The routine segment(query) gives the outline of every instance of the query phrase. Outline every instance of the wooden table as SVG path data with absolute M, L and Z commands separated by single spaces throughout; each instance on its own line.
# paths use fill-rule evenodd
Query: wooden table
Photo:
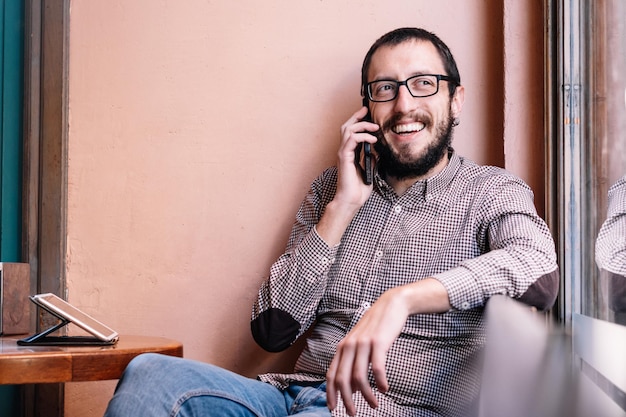
M 159 353 L 172 356 L 183 357 L 183 348 L 181 343 L 170 339 L 155 337 L 121 335 L 118 342 L 111 346 L 70 347 L 32 346 L 18 346 L 17 341 L 21 336 L 0 338 L 0 384 L 25 384 L 56 383 L 118 379 L 130 361 L 141 353 Z

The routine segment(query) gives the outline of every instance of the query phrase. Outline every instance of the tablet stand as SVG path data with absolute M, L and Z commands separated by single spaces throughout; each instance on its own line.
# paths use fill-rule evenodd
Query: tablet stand
M 72 322 L 54 312 L 36 303 L 37 306 L 42 308 L 60 320 L 61 322 L 37 334 L 16 341 L 18 345 L 27 346 L 104 346 L 116 344 L 117 339 L 110 341 L 104 341 L 92 336 L 47 336 Z

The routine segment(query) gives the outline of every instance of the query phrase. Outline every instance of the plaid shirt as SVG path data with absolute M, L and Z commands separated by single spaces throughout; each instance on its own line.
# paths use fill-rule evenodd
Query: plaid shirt
M 626 276 L 626 175 L 611 186 L 608 192 L 608 201 L 607 218 L 601 228 L 596 241 L 596 260 L 599 268 L 622 276 Z
M 283 350 L 312 327 L 293 374 L 264 374 L 260 379 L 283 389 L 291 382 L 323 381 L 338 343 L 355 325 L 372 304 L 388 289 L 428 277 L 435 277 L 446 287 L 453 310 L 442 314 L 410 315 L 401 333 L 388 352 L 386 368 L 390 389 L 385 393 L 376 392 L 380 406 L 373 411 L 358 393 L 355 398 L 358 416 L 451 416 L 479 386 L 472 364 L 484 341 L 482 313 L 485 302 L 494 294 L 505 294 L 542 308 L 550 307 L 554 301 L 558 285 L 556 258 L 553 240 L 545 223 L 536 213 L 531 190 L 521 180 L 499 168 L 477 165 L 451 151 L 447 167 L 436 176 L 416 183 L 401 197 L 376 173 L 373 191 L 345 232 L 339 245 L 330 248 L 314 229 L 336 191 L 337 169 L 331 167 L 315 180 L 300 208 L 285 252 L 272 266 L 269 279 L 262 284 L 252 312 L 252 331 L 256 341 L 269 352 Z M 334 416 L 347 415 L 340 400 Z

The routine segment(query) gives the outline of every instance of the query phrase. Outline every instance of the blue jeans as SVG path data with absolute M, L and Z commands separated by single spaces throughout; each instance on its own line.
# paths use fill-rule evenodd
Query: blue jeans
M 132 360 L 119 382 L 114 395 L 108 406 L 105 417 L 126 417 L 131 416 L 154 417 L 228 416 L 249 417 L 282 417 L 293 415 L 300 417 L 327 417 L 331 415 L 326 404 L 325 383 L 310 385 L 292 385 L 283 391 L 267 383 L 245 377 L 213 365 L 179 358 L 156 354 L 143 354 Z

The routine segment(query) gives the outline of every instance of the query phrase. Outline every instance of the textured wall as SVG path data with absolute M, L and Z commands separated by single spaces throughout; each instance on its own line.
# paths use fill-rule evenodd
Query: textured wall
M 421 26 L 436 32 L 448 43 L 456 57 L 466 89 L 466 101 L 454 144 L 460 153 L 482 163 L 504 166 L 504 8 L 502 0 L 450 0 L 439 2 L 409 0 L 377 1 L 348 0 L 339 2 L 278 0 L 271 2 L 113 0 L 105 2 L 73 2 L 70 15 L 68 252 L 67 269 L 69 300 L 124 334 L 160 335 L 183 341 L 186 357 L 212 362 L 249 375 L 274 367 L 283 357 L 261 353 L 249 336 L 250 307 L 260 281 L 266 276 L 270 265 L 282 251 L 296 210 L 312 179 L 325 167 L 334 163 L 340 125 L 358 108 L 361 59 L 373 41 L 385 32 L 400 26 Z M 67 384 L 66 417 L 101 415 L 115 382 Z M 517 105 L 506 118 L 518 122 L 505 132 L 523 148 L 526 140 L 535 142 L 542 126 L 530 126 L 523 112 L 543 99 L 520 92 L 505 95 Z M 533 170 L 522 162 L 513 166 L 523 178 Z M 521 19 L 522 33 L 529 28 Z

